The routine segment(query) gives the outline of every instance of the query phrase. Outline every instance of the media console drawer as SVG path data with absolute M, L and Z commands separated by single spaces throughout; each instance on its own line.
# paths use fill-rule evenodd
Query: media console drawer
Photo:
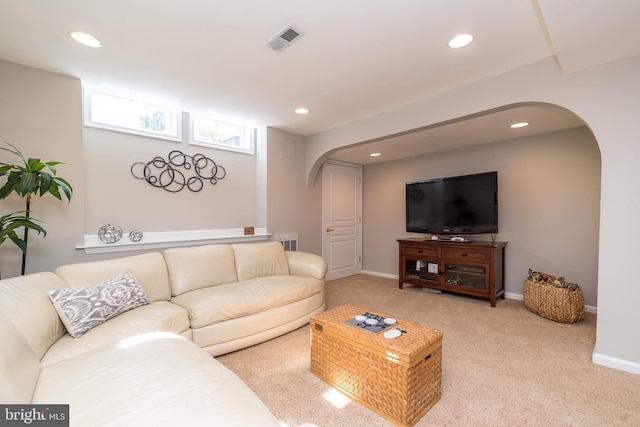
M 479 251 L 471 249 L 463 248 L 443 248 L 443 258 L 447 260 L 452 260 L 458 262 L 462 262 L 466 261 L 473 262 L 488 262 L 490 259 L 490 254 L 486 251 Z M 460 243 L 460 245 L 466 245 L 466 243 Z
M 439 248 L 429 248 L 414 246 L 407 246 L 404 250 L 405 255 L 423 257 L 427 256 L 432 257 L 440 257 L 440 252 Z

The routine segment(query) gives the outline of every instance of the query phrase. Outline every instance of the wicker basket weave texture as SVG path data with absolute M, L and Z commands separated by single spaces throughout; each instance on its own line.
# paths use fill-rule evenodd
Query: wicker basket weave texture
M 368 311 L 360 307 L 343 305 L 314 316 L 311 320 L 311 372 L 336 388 L 398 426 L 412 426 L 440 400 L 442 383 L 442 332 L 412 322 L 399 319 L 397 325 L 408 332 L 402 336 L 391 341 L 382 335 L 366 331 L 346 323 L 346 320 Z M 384 317 L 390 317 L 381 313 L 375 312 Z
M 573 291 L 567 288 L 557 287 L 539 283 L 526 279 L 524 280 L 524 303 L 527 309 L 547 319 L 564 323 L 574 323 L 584 319 L 584 299 L 582 291 L 579 286 Z
M 400 426 L 413 426 L 441 397 L 442 354 L 441 347 L 436 348 L 429 359 L 407 368 L 391 363 L 384 363 L 379 356 L 356 346 L 348 345 L 335 337 L 320 333 L 313 336 L 315 349 L 312 353 L 312 368 L 314 373 L 339 389 Z

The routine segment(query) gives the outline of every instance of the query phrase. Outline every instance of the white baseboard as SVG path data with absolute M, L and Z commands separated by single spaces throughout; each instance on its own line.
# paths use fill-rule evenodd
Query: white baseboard
M 363 270 L 360 274 L 365 274 L 373 276 L 388 278 L 398 280 L 400 276 L 389 274 L 376 272 Z M 524 298 L 522 294 L 508 292 L 505 293 L 505 298 L 508 299 L 523 301 Z M 597 307 L 593 306 L 585 305 L 585 312 L 597 314 Z
M 520 301 L 524 301 L 524 295 L 520 294 L 515 294 L 512 292 L 505 292 L 504 296 L 508 299 L 512 299 Z M 598 307 L 594 307 L 593 305 L 585 305 L 584 307 L 584 311 L 588 313 L 591 313 L 598 314 Z
M 523 301 L 524 299 L 523 295 L 521 294 L 506 292 L 504 296 L 508 299 Z M 597 308 L 598 307 L 594 306 L 585 305 L 585 312 L 597 314 Z
M 371 275 L 372 276 L 381 277 L 398 280 L 400 276 L 389 274 L 376 272 L 363 270 L 362 269 L 361 274 Z
M 523 299 L 524 299 L 522 294 L 511 293 L 509 292 L 505 292 L 505 298 L 508 299 L 523 301 Z
M 625 360 L 602 354 L 595 351 L 592 355 L 592 362 L 596 364 L 627 372 L 638 375 L 640 375 L 640 364 L 638 363 Z

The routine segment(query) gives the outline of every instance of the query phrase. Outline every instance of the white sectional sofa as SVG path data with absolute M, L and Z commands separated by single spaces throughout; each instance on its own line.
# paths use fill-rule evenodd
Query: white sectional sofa
M 261 426 L 280 425 L 246 384 L 212 357 L 262 342 L 302 326 L 315 314 L 324 310 L 324 279 L 328 265 L 320 256 L 301 252 L 285 252 L 278 242 L 232 245 L 213 245 L 171 249 L 110 260 L 64 265 L 51 272 L 42 272 L 0 281 L 0 398 L 0 403 L 35 404 L 69 404 L 71 426 L 124 425 L 174 426 L 178 425 Z M 136 307 L 110 318 L 102 315 L 115 307 L 111 302 L 134 295 L 141 300 Z M 78 321 L 78 317 L 88 305 L 93 314 Z M 106 303 L 95 295 L 98 291 L 109 294 Z

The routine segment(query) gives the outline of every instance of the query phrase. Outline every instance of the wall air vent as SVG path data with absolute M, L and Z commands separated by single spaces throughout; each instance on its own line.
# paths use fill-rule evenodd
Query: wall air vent
M 287 26 L 265 45 L 276 51 L 281 51 L 290 45 L 293 41 L 297 39 L 304 34 L 291 26 Z
M 292 233 L 290 234 L 283 234 L 275 236 L 275 240 L 281 242 L 286 252 L 287 251 L 298 251 L 298 233 Z

